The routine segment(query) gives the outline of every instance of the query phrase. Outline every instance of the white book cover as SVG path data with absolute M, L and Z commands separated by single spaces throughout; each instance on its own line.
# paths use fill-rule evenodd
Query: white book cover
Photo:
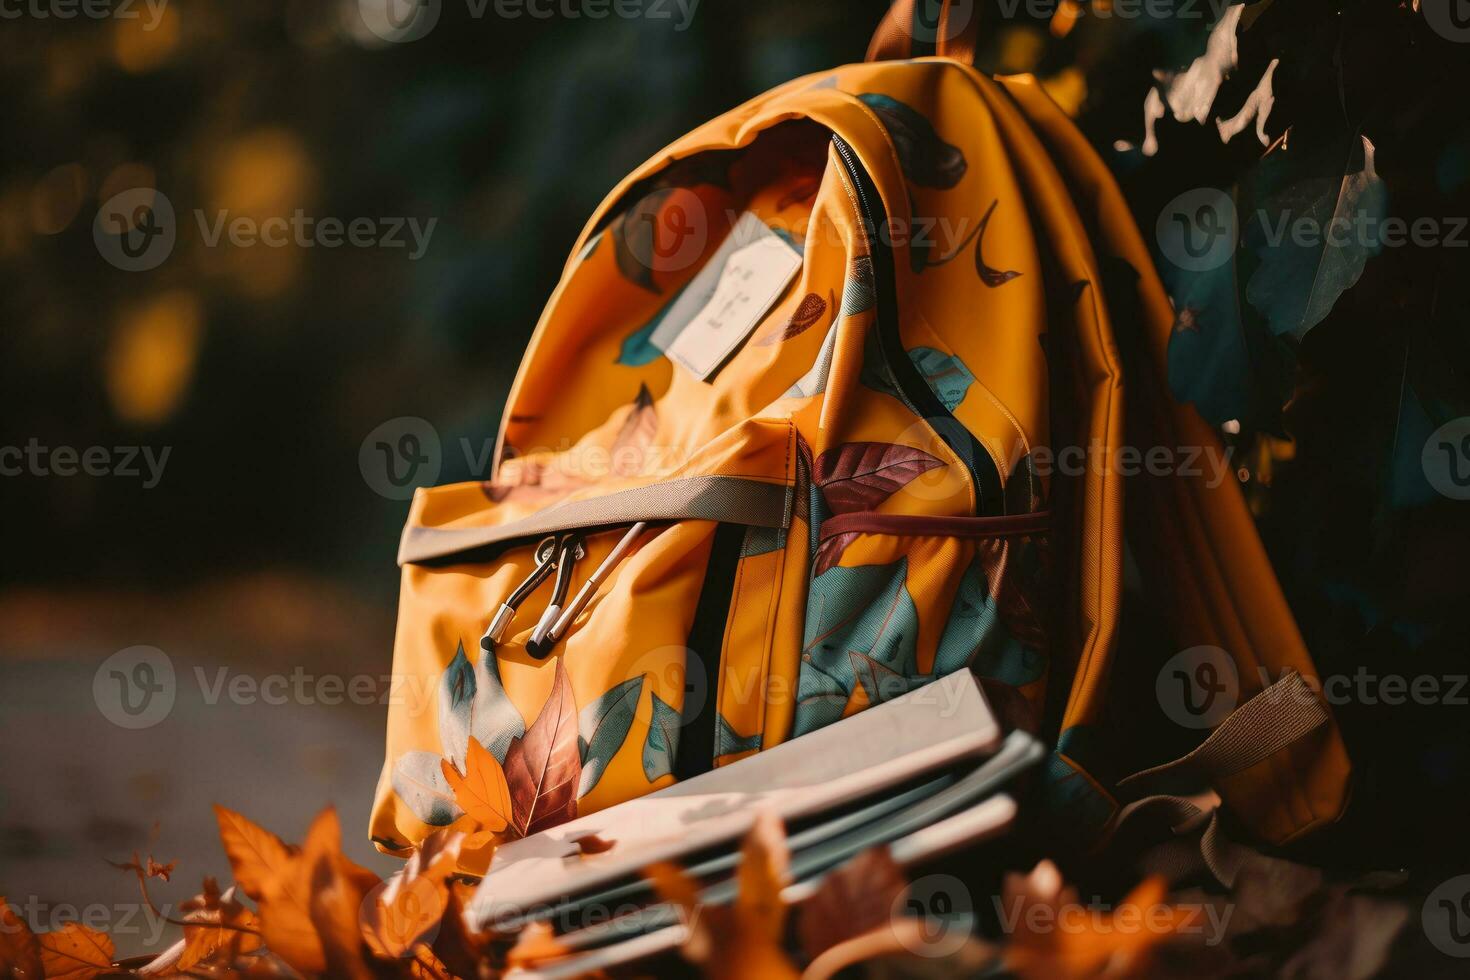
M 787 822 L 871 797 L 910 779 L 995 749 L 1002 733 L 974 677 L 963 670 L 799 738 L 644 797 L 590 814 L 543 832 L 501 845 L 467 912 L 481 929 L 631 875 L 653 862 L 673 860 L 745 835 L 759 809 L 772 809 Z M 616 843 L 603 854 L 581 856 L 575 841 L 592 834 Z

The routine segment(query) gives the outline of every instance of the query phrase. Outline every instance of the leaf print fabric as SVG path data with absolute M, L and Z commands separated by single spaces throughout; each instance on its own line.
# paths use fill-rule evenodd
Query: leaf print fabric
M 750 736 L 743 736 L 736 732 L 722 714 L 717 716 L 716 744 L 715 753 L 716 757 L 758 750 L 762 747 L 762 736 L 759 732 Z
M 833 515 L 875 509 L 896 492 L 925 472 L 944 465 L 939 459 L 917 448 L 877 442 L 845 443 L 825 452 L 816 459 L 814 477 Z
M 992 288 L 998 287 L 1021 275 L 1020 272 L 993 268 L 986 263 L 984 257 L 984 249 L 985 233 L 998 204 L 998 199 L 993 201 L 980 221 L 975 252 L 975 261 L 977 273 L 985 285 Z
M 802 334 L 821 321 L 830 306 L 835 305 L 815 293 L 809 293 L 804 298 L 798 308 L 787 322 L 765 333 L 754 342 L 754 347 L 770 346 L 787 341 Z
M 656 693 L 651 695 L 652 716 L 643 751 L 643 766 L 646 779 L 651 782 L 673 773 L 678 747 L 681 717 L 679 711 L 665 702 Z
M 975 377 L 958 357 L 929 347 L 920 346 L 907 351 L 910 359 L 944 406 L 951 412 L 963 402 Z M 877 347 L 875 337 L 870 335 L 866 341 L 860 382 L 865 386 L 896 398 L 901 396 L 883 361 L 883 356 Z
M 903 676 L 914 675 L 918 619 L 917 610 L 907 588 L 907 558 L 893 564 L 851 568 L 833 567 L 813 580 L 809 595 L 794 734 L 801 735 L 829 723 L 833 699 L 840 690 L 844 706 L 857 681 L 850 654 L 861 654 Z M 808 696 L 802 694 L 801 687 L 808 688 Z
M 965 175 L 967 166 L 963 153 L 959 148 L 944 141 L 925 117 L 913 108 L 887 95 L 870 93 L 858 96 L 881 120 L 897 150 L 905 176 L 913 183 L 932 188 L 947 189 L 955 187 Z
M 578 721 L 579 741 L 582 769 L 578 792 L 579 797 L 584 796 L 596 786 L 607 766 L 626 740 L 644 684 L 644 675 L 640 674 L 612 688 L 581 711 Z
M 577 812 L 577 788 L 580 777 L 581 762 L 577 738 L 576 707 L 563 659 L 558 658 L 552 693 L 534 723 L 528 728 L 524 737 L 513 740 L 507 754 L 504 772 L 513 809 L 512 828 L 524 837 L 575 817 Z
M 393 789 L 416 817 L 427 825 L 438 827 L 448 826 L 465 813 L 456 802 L 454 792 L 441 769 L 441 755 L 424 751 L 410 751 L 400 756 L 395 763 L 392 775 Z
M 472 706 L 476 688 L 476 678 L 472 667 L 466 657 L 461 643 L 441 678 L 439 689 L 438 713 L 441 744 L 446 757 L 458 767 L 463 768 L 471 729 Z

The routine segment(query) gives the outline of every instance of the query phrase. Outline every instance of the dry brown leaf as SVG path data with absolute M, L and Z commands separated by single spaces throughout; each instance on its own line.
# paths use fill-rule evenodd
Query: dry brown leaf
M 473 889 L 462 889 L 455 880 L 447 885 L 446 906 L 439 930 L 432 940 L 432 951 L 436 958 L 454 975 L 462 977 L 476 976 L 479 971 L 479 964 L 486 957 L 483 940 L 471 931 L 465 918 L 465 905 L 473 893 Z
M 1005 967 L 1026 980 L 1068 980 L 1076 978 L 1139 976 L 1146 969 L 1151 950 L 1184 929 L 1192 926 L 1201 914 L 1201 909 L 1181 909 L 1166 905 L 1167 887 L 1162 878 L 1150 878 L 1139 885 L 1111 911 L 1081 906 L 1075 889 L 1066 886 L 1060 873 L 1050 861 L 1043 861 L 1028 875 L 1008 875 L 1003 888 L 1003 919 L 1009 923 L 1010 942 L 1005 952 Z M 1122 916 L 1127 914 L 1131 924 L 1124 928 Z
M 467 741 L 466 774 L 462 776 L 449 760 L 441 758 L 441 769 L 454 793 L 456 803 L 485 831 L 502 832 L 510 822 L 512 813 L 510 791 L 503 768 L 491 753 L 474 737 Z
M 75 922 L 69 922 L 58 931 L 42 933 L 37 936 L 40 949 L 43 973 L 47 980 L 86 980 L 113 971 L 114 943 L 108 935 Z
M 884 926 L 835 945 L 814 959 L 802 974 L 802 980 L 829 980 L 859 964 L 870 964 L 865 975 L 879 977 L 901 977 L 905 980 L 951 980 L 955 978 L 988 975 L 996 956 L 996 949 L 971 937 L 957 950 L 938 956 L 933 951 L 934 938 L 924 921 L 915 918 L 901 917 Z
M 577 838 L 572 841 L 578 848 L 581 855 L 593 855 L 607 852 L 615 846 L 616 841 L 606 839 L 594 833 L 590 833 Z
M 891 924 L 896 904 L 907 889 L 907 880 L 884 846 L 865 851 L 824 878 L 817 891 L 800 906 L 797 925 L 804 955 L 810 962 L 830 948 Z
M 0 896 L 0 975 L 15 980 L 41 980 L 43 975 L 41 947 L 35 935 L 24 920 L 18 916 L 5 897 Z
M 258 904 L 262 936 L 273 953 L 302 973 L 320 973 L 326 966 L 324 950 L 311 922 L 310 909 L 311 864 L 302 860 L 302 852 L 237 813 L 215 806 L 222 841 L 239 886 Z M 307 840 L 331 833 L 322 823 L 328 818 L 324 811 L 313 823 Z
M 309 836 L 303 852 L 303 863 L 310 862 L 310 922 L 319 938 L 329 976 L 351 980 L 373 980 L 374 973 L 368 964 L 367 949 L 359 922 L 360 912 L 370 893 L 379 883 L 378 879 L 352 863 L 340 852 L 340 836 L 330 833 L 336 828 L 334 812 L 330 829 Z
M 186 972 L 198 966 L 227 966 L 244 954 L 260 948 L 259 924 L 254 915 L 236 899 L 234 886 L 222 893 L 213 877 L 206 877 L 201 894 L 180 904 L 180 908 L 188 925 L 184 926 L 184 945 L 175 967 L 178 972 Z
M 166 864 L 158 863 L 151 854 L 147 857 L 146 862 L 140 859 L 138 852 L 134 852 L 131 862 L 118 862 L 108 861 L 112 866 L 121 870 L 133 871 L 141 881 L 156 877 L 168 882 L 178 861 L 171 861 Z
M 258 905 L 261 935 L 270 951 L 302 974 L 320 973 L 328 966 L 327 951 L 317 925 L 328 928 L 341 956 L 349 956 L 343 923 L 351 919 L 353 936 L 358 936 L 357 915 L 362 896 L 378 884 L 376 876 L 342 857 L 340 826 L 335 810 L 329 806 L 314 819 L 302 848 L 291 847 L 237 813 L 216 806 L 223 844 L 239 884 Z M 337 902 L 352 902 L 346 909 L 320 905 L 314 909 L 313 888 L 318 881 L 330 887 Z
M 799 973 L 780 947 L 787 909 L 780 896 L 789 872 L 789 855 L 780 819 L 771 811 L 763 809 L 743 843 L 737 875 L 740 890 L 732 907 L 703 908 L 699 903 L 697 883 L 675 866 L 660 863 L 644 870 L 661 898 L 681 909 L 689 935 L 683 947 L 684 956 L 715 980 L 742 980 L 753 977 L 794 980 Z
M 578 742 L 577 707 L 564 663 L 558 658 L 552 690 L 538 716 L 522 737 L 512 740 L 507 751 L 504 772 L 512 803 L 511 829 L 520 836 L 528 836 L 571 819 L 577 815 L 577 791 L 581 768 L 581 757 Z
M 369 900 L 361 904 L 360 923 L 362 934 L 370 949 L 379 956 L 390 959 L 408 956 L 415 945 L 431 946 L 449 903 L 449 877 L 454 873 L 465 838 L 461 832 L 442 830 L 427 837 L 402 868 L 369 894 Z
M 524 927 L 507 955 L 507 965 L 512 968 L 525 968 L 566 956 L 568 951 L 557 939 L 552 924 L 539 920 Z

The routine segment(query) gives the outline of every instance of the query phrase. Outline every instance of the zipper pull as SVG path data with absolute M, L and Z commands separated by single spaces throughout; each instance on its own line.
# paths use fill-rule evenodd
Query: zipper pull
M 548 641 L 548 634 L 559 616 L 565 603 L 576 561 L 586 557 L 584 542 L 580 535 L 567 535 L 557 547 L 556 572 L 551 600 L 526 645 L 527 652 L 535 659 L 544 659 L 551 651 L 555 641 Z
M 599 566 L 595 569 L 570 603 L 562 610 L 545 638 L 546 643 L 553 646 L 566 634 L 574 620 L 588 604 L 600 586 L 611 574 L 648 526 L 648 522 L 640 522 L 633 525 Z
M 500 604 L 480 642 L 481 648 L 487 653 L 491 652 L 493 644 L 500 641 L 513 620 L 519 607 L 545 580 L 555 567 L 558 543 L 556 537 L 547 537 L 538 544 L 535 554 L 536 565 L 531 572 L 513 592 L 509 598 Z

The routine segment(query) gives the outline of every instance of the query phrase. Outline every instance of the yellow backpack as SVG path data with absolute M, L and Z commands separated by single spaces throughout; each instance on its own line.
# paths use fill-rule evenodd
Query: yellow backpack
M 587 225 L 535 332 L 505 408 L 491 480 L 418 491 L 401 543 L 402 583 L 386 755 L 370 828 L 379 848 L 400 855 L 445 825 L 515 837 L 621 802 L 802 735 L 938 676 L 964 669 L 1017 690 L 1056 743 L 1043 794 L 1052 824 L 1096 841 L 1136 808 L 1154 771 L 1118 790 L 1094 774 L 1119 768 L 1099 730 L 1116 643 L 1126 506 L 1132 554 L 1170 615 L 1178 646 L 1227 650 L 1246 696 L 1267 676 L 1286 678 L 1240 708 L 1181 766 L 1217 789 L 1226 806 L 1263 838 L 1280 844 L 1337 817 L 1346 797 L 1348 762 L 1331 718 L 1299 688 L 1314 672 L 1236 484 L 1178 472 L 1126 479 L 1110 462 L 1124 447 L 1220 447 L 1212 428 L 1170 398 L 1163 372 L 1173 315 L 1127 207 L 1101 161 L 1030 76 L 991 79 L 973 70 L 973 25 L 953 25 L 945 2 L 934 57 L 910 58 L 914 0 L 899 0 L 877 33 L 867 62 L 792 81 L 721 116 L 663 150 L 614 189 Z M 465 871 L 482 871 L 487 848 L 464 859 Z

